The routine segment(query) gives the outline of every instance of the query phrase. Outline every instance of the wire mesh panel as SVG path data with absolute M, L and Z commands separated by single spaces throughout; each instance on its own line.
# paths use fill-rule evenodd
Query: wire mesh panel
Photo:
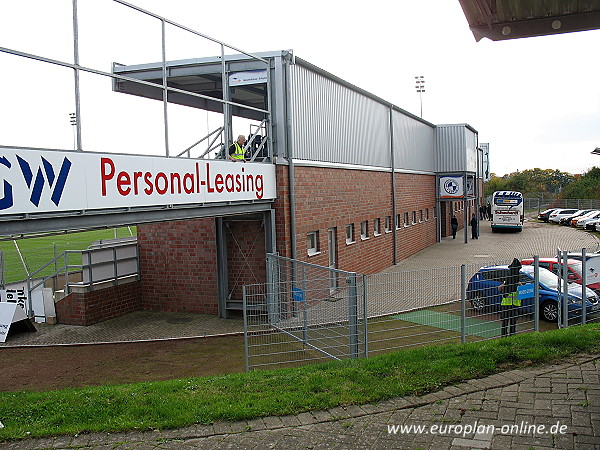
M 246 369 L 269 366 L 296 365 L 304 363 L 365 356 L 365 313 L 362 277 L 354 273 L 337 270 L 272 255 L 268 255 L 268 284 L 244 286 L 244 311 L 246 346 Z

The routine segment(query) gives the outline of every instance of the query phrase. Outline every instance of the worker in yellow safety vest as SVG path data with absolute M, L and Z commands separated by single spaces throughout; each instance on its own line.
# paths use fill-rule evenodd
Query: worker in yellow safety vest
M 521 301 L 518 297 L 519 273 L 520 275 L 521 264 L 519 260 L 515 258 L 509 266 L 509 275 L 506 280 L 498 289 L 504 294 L 500 306 L 500 312 L 502 320 L 502 327 L 501 331 L 502 337 L 516 334 L 516 323 L 521 305 Z
M 228 156 L 231 161 L 245 161 L 245 155 L 244 146 L 246 142 L 246 139 L 244 135 L 239 135 L 237 139 L 229 148 Z

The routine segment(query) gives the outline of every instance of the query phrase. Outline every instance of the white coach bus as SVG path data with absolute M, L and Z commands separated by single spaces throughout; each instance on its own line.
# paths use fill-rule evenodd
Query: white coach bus
M 513 191 L 497 191 L 493 193 L 492 204 L 492 224 L 491 222 L 492 231 L 503 230 L 512 230 L 521 231 L 523 226 L 524 216 L 524 211 L 523 196 L 521 192 Z

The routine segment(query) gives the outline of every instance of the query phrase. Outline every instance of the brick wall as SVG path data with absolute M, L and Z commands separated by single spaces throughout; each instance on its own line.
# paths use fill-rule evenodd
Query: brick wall
M 106 320 L 114 318 L 130 313 L 139 309 L 141 298 L 140 281 L 134 281 L 129 283 L 88 292 L 74 292 L 62 299 L 58 301 L 55 305 L 58 323 L 73 325 L 91 325 Z
M 140 225 L 138 229 L 139 262 L 142 287 L 141 309 L 147 310 L 218 314 L 217 267 L 216 238 L 215 219 L 204 219 Z
M 377 272 L 393 264 L 393 235 L 384 231 L 386 215 L 392 217 L 391 174 L 386 172 L 295 166 L 295 189 L 297 236 L 297 258 L 317 264 L 328 265 L 327 230 L 335 227 L 337 232 L 338 268 L 367 274 Z M 403 221 L 397 233 L 398 259 L 403 259 L 436 242 L 435 221 L 432 213 L 435 203 L 435 177 L 427 175 L 395 174 L 397 211 Z M 307 256 L 307 232 L 319 231 L 319 254 Z M 354 224 L 354 244 L 346 244 L 346 224 Z M 278 237 L 278 252 L 283 253 L 289 252 L 289 241 L 283 241 Z M 289 209 L 277 210 L 278 221 L 289 221 Z M 361 239 L 361 224 L 365 220 L 368 224 L 368 239 Z M 375 237 L 373 232 L 374 222 L 378 217 L 382 234 Z M 409 212 L 411 223 L 407 228 L 403 226 L 404 212 Z M 417 211 L 417 223 L 412 224 L 412 211 Z M 424 220 L 420 221 L 420 210 L 423 210 Z M 278 234 L 284 225 L 278 222 Z M 429 208 L 429 220 L 424 219 Z M 277 199 L 283 207 L 284 199 Z

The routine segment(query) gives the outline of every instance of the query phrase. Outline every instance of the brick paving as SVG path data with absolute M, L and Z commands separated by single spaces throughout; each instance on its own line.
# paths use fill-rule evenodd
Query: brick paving
M 74 437 L 35 439 L 3 444 L 6 449 L 139 449 L 384 449 L 600 449 L 600 355 L 581 355 L 568 361 L 531 368 L 512 370 L 480 379 L 470 380 L 421 397 L 396 398 L 377 404 L 333 408 L 326 411 L 305 412 L 294 416 L 268 417 L 246 421 L 192 426 L 180 429 L 146 432 L 84 434 Z

